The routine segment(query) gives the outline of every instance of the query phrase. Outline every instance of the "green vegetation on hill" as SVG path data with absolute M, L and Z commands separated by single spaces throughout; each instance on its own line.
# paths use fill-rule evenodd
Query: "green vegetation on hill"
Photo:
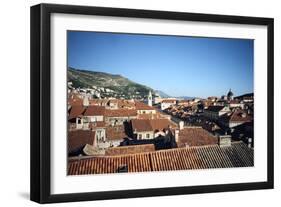
M 76 69 L 69 67 L 68 70 L 68 82 L 72 82 L 72 86 L 75 88 L 87 88 L 96 90 L 100 92 L 103 97 L 110 96 L 128 98 L 146 98 L 150 90 L 154 93 L 154 90 L 148 87 L 134 82 L 120 75 L 116 75 L 102 72 L 91 71 Z

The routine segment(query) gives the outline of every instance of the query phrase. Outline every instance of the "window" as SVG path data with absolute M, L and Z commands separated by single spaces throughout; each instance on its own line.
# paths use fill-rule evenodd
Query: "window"
M 150 138 L 150 134 L 146 134 L 146 138 Z
M 142 139 L 142 134 L 138 134 L 138 138 L 141 139 Z

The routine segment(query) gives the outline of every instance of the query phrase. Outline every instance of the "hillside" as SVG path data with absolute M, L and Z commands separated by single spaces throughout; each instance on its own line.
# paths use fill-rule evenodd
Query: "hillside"
M 235 99 L 242 99 L 246 97 L 253 97 L 254 95 L 254 93 L 248 93 L 238 96 L 236 96 Z
M 155 93 L 159 95 L 160 97 L 164 98 L 168 98 L 171 96 L 167 94 L 166 93 L 160 90 L 155 90 Z
M 146 98 L 150 90 L 155 94 L 153 89 L 143 85 L 134 82 L 120 75 L 116 75 L 102 72 L 91 71 L 76 69 L 69 67 L 68 70 L 68 82 L 72 82 L 72 88 L 78 88 L 89 89 L 92 93 L 98 97 L 106 97 L 127 98 L 125 99 L 134 98 Z

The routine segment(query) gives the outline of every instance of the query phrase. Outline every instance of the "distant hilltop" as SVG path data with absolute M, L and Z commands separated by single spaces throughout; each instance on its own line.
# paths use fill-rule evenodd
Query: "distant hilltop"
M 153 96 L 157 95 L 155 91 L 151 88 L 147 86 L 134 82 L 120 75 L 116 75 L 103 72 L 92 71 L 77 69 L 70 67 L 68 69 L 68 82 L 71 83 L 71 87 L 75 88 L 95 90 L 97 91 L 98 96 L 103 97 L 111 97 L 129 99 L 133 98 L 140 99 L 146 98 L 150 90 Z
M 240 99 L 249 98 L 253 98 L 254 97 L 254 93 L 248 93 L 238 96 L 236 96 L 235 99 Z

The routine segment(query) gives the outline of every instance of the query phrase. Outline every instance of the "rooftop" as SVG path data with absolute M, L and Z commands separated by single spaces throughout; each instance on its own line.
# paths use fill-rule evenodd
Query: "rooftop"
M 107 126 L 106 129 L 106 138 L 109 140 L 120 140 L 124 138 L 128 137 L 125 131 L 125 128 L 123 123 L 122 125 L 114 126 Z
M 217 112 L 221 111 L 225 106 L 209 106 L 206 110 L 208 111 Z
M 155 110 L 155 108 L 144 103 L 139 101 L 135 101 L 135 106 L 136 110 Z
M 74 153 L 80 151 L 86 144 L 93 145 L 95 136 L 95 131 L 87 130 L 77 130 L 73 131 L 68 131 L 68 153 Z
M 126 154 L 135 154 L 139 153 L 155 151 L 155 147 L 154 144 L 145 144 L 141 145 L 136 145 L 126 146 L 114 147 L 106 149 L 105 154 L 107 156 L 119 155 Z
M 168 119 L 133 119 L 132 121 L 131 119 L 132 127 L 133 131 L 141 132 L 148 131 L 162 130 L 166 128 L 172 127 L 176 127 L 177 126 Z
M 125 165 L 128 167 L 128 172 L 138 172 L 161 171 L 167 171 L 184 170 L 197 169 L 220 168 L 245 167 L 250 167 L 254 166 L 253 155 L 253 148 L 248 148 L 246 144 L 242 142 L 235 142 L 229 147 L 220 147 L 217 145 L 213 145 L 196 147 L 180 148 L 150 152 L 134 154 L 114 156 L 106 156 L 98 157 L 69 159 L 68 168 L 68 175 L 95 174 L 116 173 L 118 168 Z
M 88 106 L 85 111 L 84 114 L 84 116 L 103 116 L 105 113 L 105 108 L 106 107 L 102 106 L 90 105 L 92 106 Z
M 82 116 L 85 110 L 85 107 L 79 105 L 75 105 L 71 107 L 69 111 L 69 117 L 67 118 L 71 119 L 81 116 Z
M 179 137 L 178 146 L 181 147 L 186 146 L 184 145 L 193 146 L 212 145 L 218 144 L 218 140 L 217 137 L 214 136 L 204 129 L 200 127 L 189 127 L 182 129 L 179 133 Z
M 165 103 L 176 103 L 176 99 L 164 99 L 160 102 Z
M 246 111 L 240 110 L 236 110 L 238 111 L 234 111 L 230 117 L 229 121 L 232 122 L 251 122 L 253 119 L 253 117 L 245 112 Z
M 122 117 L 137 116 L 137 111 L 134 109 L 106 109 L 105 112 L 105 116 L 110 117 Z

